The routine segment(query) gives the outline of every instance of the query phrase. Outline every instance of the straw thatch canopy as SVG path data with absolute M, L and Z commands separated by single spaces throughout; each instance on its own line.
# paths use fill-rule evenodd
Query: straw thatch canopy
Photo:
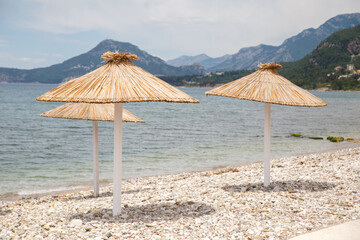
M 37 98 L 40 101 L 63 102 L 108 103 L 141 102 L 158 101 L 173 102 L 198 103 L 199 101 L 167 83 L 132 63 L 130 60 L 138 60 L 137 56 L 129 53 L 107 52 L 101 56 L 108 61 L 105 65 L 87 74 L 75 79 L 69 81 L 57 87 Z
M 75 119 L 81 119 L 99 121 L 114 121 L 114 104 L 101 104 L 79 103 L 69 103 L 64 105 L 63 105 L 51 110 L 41 114 L 41 116 L 46 117 L 58 118 Z M 145 121 L 123 108 L 123 122 L 139 122 L 144 123 Z
M 276 69 L 283 67 L 279 64 L 260 64 L 257 71 L 249 75 L 206 92 L 206 95 L 213 95 L 230 97 L 268 103 L 286 105 L 299 106 L 314 107 L 327 106 L 326 102 L 316 97 L 307 91 L 297 86 L 277 73 Z

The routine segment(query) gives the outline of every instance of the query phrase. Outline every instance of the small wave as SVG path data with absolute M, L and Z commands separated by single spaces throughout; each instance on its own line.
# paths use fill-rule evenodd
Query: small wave
M 9 200 L 18 198 L 19 196 L 19 194 L 17 193 L 11 192 L 6 193 L 0 194 L 0 199 L 4 199 L 5 200 L 9 199 Z
M 26 196 L 39 195 L 43 195 L 55 193 L 59 193 L 71 191 L 76 190 L 84 189 L 88 189 L 90 187 L 85 185 L 80 185 L 78 186 L 74 186 L 58 187 L 45 189 L 27 190 L 23 190 L 18 192 L 17 195 L 20 196 Z

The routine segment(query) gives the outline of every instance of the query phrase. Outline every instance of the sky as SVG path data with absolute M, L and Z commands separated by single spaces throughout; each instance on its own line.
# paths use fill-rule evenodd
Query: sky
M 7 67 L 25 69 L 44 67 L 59 63 L 88 51 L 95 47 L 101 40 L 108 39 L 131 43 L 152 55 L 168 60 L 184 55 L 192 56 L 204 53 L 212 57 L 218 57 L 228 54 L 235 54 L 240 48 L 265 44 L 278 46 L 286 39 L 299 33 L 303 30 L 309 28 L 316 28 L 329 19 L 339 14 L 360 12 L 360 0 L 354 0 L 210 0 L 33 0 L 0 0 L 0 67 Z

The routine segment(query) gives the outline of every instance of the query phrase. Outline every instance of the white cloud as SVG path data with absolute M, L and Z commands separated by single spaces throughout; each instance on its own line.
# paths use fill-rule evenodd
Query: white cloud
M 0 53 L 0 62 L 6 62 L 7 64 L 6 66 L 2 66 L 2 67 L 19 68 L 19 66 L 23 69 L 29 69 L 36 68 L 38 65 L 39 64 L 46 62 L 47 59 L 46 58 L 26 57 L 21 57 L 6 53 Z
M 64 55 L 59 53 L 54 53 L 50 54 L 45 52 L 40 52 L 36 51 L 32 53 L 35 54 L 33 55 L 44 58 L 52 57 L 56 58 L 60 58 L 64 57 Z
M 36 64 L 44 62 L 47 59 L 43 58 L 36 58 L 26 57 L 22 57 L 16 58 L 18 57 L 13 57 L 13 60 L 17 61 L 21 61 L 22 62 Z
M 54 57 L 57 58 L 62 58 L 65 56 L 62 54 L 56 53 L 51 55 Z
M 0 47 L 4 47 L 8 46 L 9 42 L 7 40 L 0 38 Z

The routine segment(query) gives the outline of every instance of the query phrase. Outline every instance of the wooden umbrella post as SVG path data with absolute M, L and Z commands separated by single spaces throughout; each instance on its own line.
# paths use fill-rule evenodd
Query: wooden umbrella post
M 93 131 L 93 135 L 92 139 L 93 143 L 93 179 L 94 197 L 99 197 L 99 173 L 98 140 L 98 121 L 114 121 L 114 104 L 107 104 L 85 103 L 68 103 L 58 107 L 47 112 L 41 114 L 41 116 L 46 117 L 60 118 L 73 119 L 81 119 L 92 120 Z M 127 122 L 145 122 L 145 121 L 123 108 L 122 115 L 122 121 Z
M 113 216 L 117 216 L 121 214 L 121 191 L 122 169 L 122 109 L 123 111 L 122 103 L 115 103 L 114 110 L 114 164 L 113 187 Z
M 267 64 L 259 64 L 259 69 L 255 72 L 243 77 L 215 88 L 204 93 L 207 95 L 211 95 L 229 97 L 254 101 L 265 102 L 264 137 L 264 186 L 270 186 L 270 137 L 271 109 L 270 104 L 276 104 L 293 106 L 316 107 L 326 106 L 328 104 L 307 91 L 297 86 L 287 79 L 278 74 L 276 70 L 282 68 L 281 64 L 273 63 Z
M 98 150 L 98 125 L 97 121 L 92 121 L 93 131 L 93 164 L 94 190 L 94 197 L 98 197 L 99 195 L 99 169 Z
M 264 121 L 264 185 L 265 187 L 269 186 L 270 182 L 270 137 L 271 117 L 271 104 L 269 103 L 265 103 L 264 112 L 265 112 Z

